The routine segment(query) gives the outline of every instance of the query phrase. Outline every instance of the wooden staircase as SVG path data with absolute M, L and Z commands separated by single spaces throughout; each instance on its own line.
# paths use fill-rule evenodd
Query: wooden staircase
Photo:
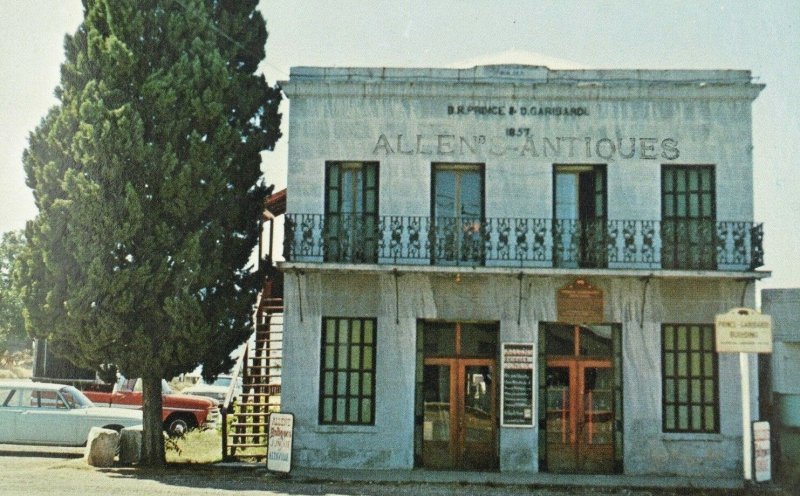
M 267 283 L 259 299 L 255 320 L 256 330 L 244 349 L 242 366 L 243 386 L 242 393 L 225 417 L 229 419 L 223 433 L 223 459 L 263 459 L 266 455 L 268 417 L 270 413 L 280 411 L 283 328 L 283 298 L 273 296 L 271 289 Z

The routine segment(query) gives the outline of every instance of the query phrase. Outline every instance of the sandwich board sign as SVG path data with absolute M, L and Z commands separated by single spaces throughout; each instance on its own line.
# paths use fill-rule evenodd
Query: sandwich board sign
M 269 417 L 268 430 L 267 470 L 286 473 L 290 472 L 291 468 L 293 437 L 293 415 L 288 413 L 271 413 Z

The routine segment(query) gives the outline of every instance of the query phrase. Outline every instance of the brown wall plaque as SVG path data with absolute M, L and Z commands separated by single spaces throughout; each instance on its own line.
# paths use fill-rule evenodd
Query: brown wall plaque
M 558 290 L 556 299 L 557 309 L 557 320 L 564 323 L 579 324 L 600 323 L 604 322 L 604 307 L 603 292 L 595 288 L 584 279 L 580 279 Z

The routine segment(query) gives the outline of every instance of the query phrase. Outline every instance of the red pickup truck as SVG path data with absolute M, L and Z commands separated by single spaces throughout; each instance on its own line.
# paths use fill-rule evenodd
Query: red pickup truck
M 209 398 L 182 394 L 174 394 L 166 382 L 162 380 L 162 416 L 164 424 L 164 430 L 171 436 L 181 435 L 190 429 L 202 426 L 210 428 L 217 428 L 221 419 L 218 401 Z M 141 379 L 127 379 L 120 376 L 111 392 L 91 391 L 87 390 L 83 393 L 97 406 L 104 406 L 137 409 L 142 409 L 142 394 Z

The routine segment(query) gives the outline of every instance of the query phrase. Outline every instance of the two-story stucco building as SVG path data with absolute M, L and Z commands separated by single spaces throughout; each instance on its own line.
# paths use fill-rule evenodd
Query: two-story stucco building
M 714 350 L 714 316 L 733 307 L 754 306 L 755 281 L 769 274 L 756 270 L 762 263 L 762 225 L 754 223 L 751 104 L 764 86 L 752 83 L 749 71 L 550 70 L 546 67 L 503 65 L 469 69 L 295 68 L 281 87 L 290 100 L 288 186 L 284 272 L 285 325 L 281 409 L 295 414 L 294 465 L 301 467 L 485 470 L 575 473 L 675 474 L 737 478 L 742 472 L 742 417 L 738 358 Z

